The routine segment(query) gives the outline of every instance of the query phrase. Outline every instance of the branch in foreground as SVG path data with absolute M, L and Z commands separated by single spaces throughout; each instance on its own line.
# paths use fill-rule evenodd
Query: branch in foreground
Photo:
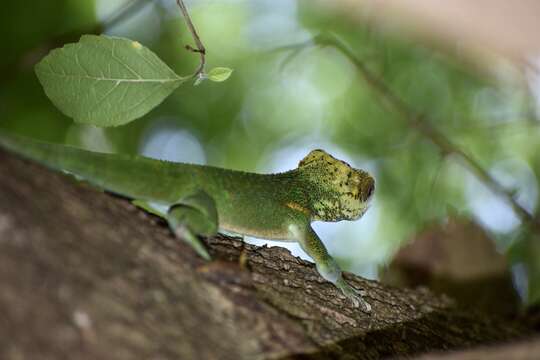
M 66 358 L 89 359 L 104 358 L 127 359 L 139 358 L 240 359 L 290 357 L 303 353 L 305 358 L 344 357 L 351 359 L 367 359 L 391 356 L 407 356 L 431 350 L 444 350 L 511 339 L 529 333 L 523 326 L 490 316 L 476 314 L 455 308 L 448 299 L 435 296 L 427 291 L 391 288 L 347 274 L 346 278 L 359 288 L 363 288 L 374 310 L 371 317 L 356 309 L 330 284 L 320 278 L 312 264 L 294 257 L 286 249 L 249 246 L 234 238 L 219 236 L 206 240 L 215 261 L 206 262 L 194 254 L 187 244 L 176 240 L 159 220 L 135 208 L 127 201 L 110 196 L 39 166 L 0 152 L 0 309 L 0 358 Z

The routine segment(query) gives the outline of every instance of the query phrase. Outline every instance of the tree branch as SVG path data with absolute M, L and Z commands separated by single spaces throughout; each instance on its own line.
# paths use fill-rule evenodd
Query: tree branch
M 458 309 L 447 299 L 435 296 L 427 291 L 391 288 L 348 274 L 344 275 L 355 287 L 364 289 L 373 309 L 371 317 L 351 306 L 338 290 L 319 276 L 313 264 L 294 257 L 285 249 L 260 247 L 244 244 L 238 239 L 220 235 L 206 240 L 214 261 L 206 262 L 194 254 L 189 246 L 174 238 L 162 221 L 137 209 L 127 201 L 111 196 L 79 183 L 68 177 L 0 152 L 0 310 L 0 358 L 88 359 L 105 358 L 223 359 L 284 358 L 303 354 L 306 359 L 331 358 L 366 359 L 395 356 L 409 356 L 424 351 L 450 349 L 516 338 L 529 332 L 526 328 L 513 322 Z

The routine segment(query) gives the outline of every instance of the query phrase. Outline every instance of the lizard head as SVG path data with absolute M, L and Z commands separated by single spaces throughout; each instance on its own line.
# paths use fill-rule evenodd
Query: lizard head
M 364 214 L 375 189 L 375 182 L 372 176 L 365 171 L 353 168 L 345 162 L 337 159 L 322 150 L 318 149 L 312 151 L 299 162 L 298 171 L 305 175 L 314 186 L 314 192 L 311 197 L 311 206 L 314 214 L 311 219 L 325 221 L 356 220 Z

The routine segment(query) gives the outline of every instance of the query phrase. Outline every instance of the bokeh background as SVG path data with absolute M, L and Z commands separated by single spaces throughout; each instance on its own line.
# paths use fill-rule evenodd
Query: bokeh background
M 508 53 L 473 35 L 481 33 L 483 17 L 478 16 L 470 37 L 464 32 L 430 32 L 430 21 L 415 29 L 415 14 L 403 14 L 410 21 L 395 21 L 401 13 L 394 7 L 387 18 L 383 9 L 369 6 L 370 1 L 336 1 L 331 7 L 316 1 L 268 0 L 206 0 L 185 2 L 208 52 L 208 67 L 225 66 L 235 70 L 230 79 L 223 83 L 184 84 L 151 113 L 126 126 L 104 129 L 78 125 L 58 111 L 46 97 L 33 71 L 33 65 L 52 48 L 77 40 L 82 33 L 102 33 L 135 39 L 156 52 L 177 74 L 188 75 L 198 66 L 198 57 L 183 48 L 193 42 L 174 1 L 61 0 L 7 2 L 1 6 L 0 27 L 3 39 L 0 61 L 0 128 L 39 139 L 107 152 L 140 154 L 177 161 L 201 163 L 248 171 L 275 172 L 291 169 L 313 148 L 323 148 L 354 166 L 369 170 L 377 180 L 376 196 L 367 214 L 359 221 L 330 224 L 314 223 L 316 230 L 343 268 L 369 278 L 379 278 L 402 246 L 433 232 L 434 242 L 448 237 L 449 227 L 465 222 L 459 233 L 460 245 L 455 251 L 458 261 L 447 266 L 462 269 L 464 263 L 501 263 L 524 302 L 533 303 L 540 301 L 540 237 L 537 230 L 525 225 L 503 198 L 493 193 L 453 155 L 444 152 L 392 110 L 381 105 L 380 96 L 363 80 L 354 64 L 334 48 L 308 45 L 319 34 L 332 34 L 344 42 L 371 71 L 413 110 L 428 115 L 422 118 L 475 160 L 533 216 L 538 212 L 540 168 L 540 125 L 538 121 L 540 77 L 534 50 L 529 54 Z M 488 245 L 486 259 L 472 251 L 478 230 Z M 439 270 L 442 259 L 427 251 L 424 257 L 434 261 L 426 265 Z M 276 244 L 289 247 L 295 255 L 305 256 L 295 244 Z M 293 44 L 308 44 L 300 48 L 288 47 Z

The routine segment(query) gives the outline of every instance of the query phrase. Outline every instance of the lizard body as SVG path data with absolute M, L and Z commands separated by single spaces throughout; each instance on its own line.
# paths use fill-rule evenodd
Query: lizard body
M 332 282 L 357 305 L 361 302 L 367 311 L 370 305 L 363 301 L 356 290 L 348 285 L 342 278 L 341 271 L 309 224 L 314 220 L 328 221 L 355 220 L 362 216 L 374 191 L 374 179 L 366 172 L 355 169 L 321 150 L 313 150 L 301 161 L 296 169 L 276 174 L 258 174 L 200 165 L 162 161 L 143 157 L 92 152 L 73 147 L 37 141 L 0 133 L 0 146 L 39 162 L 53 169 L 67 171 L 105 190 L 133 199 L 161 204 L 170 207 L 168 214 L 164 216 L 175 233 L 190 242 L 197 252 L 208 259 L 208 254 L 195 235 L 210 235 L 220 229 L 230 232 L 261 238 L 284 241 L 297 241 L 316 263 L 319 273 L 327 280 Z

